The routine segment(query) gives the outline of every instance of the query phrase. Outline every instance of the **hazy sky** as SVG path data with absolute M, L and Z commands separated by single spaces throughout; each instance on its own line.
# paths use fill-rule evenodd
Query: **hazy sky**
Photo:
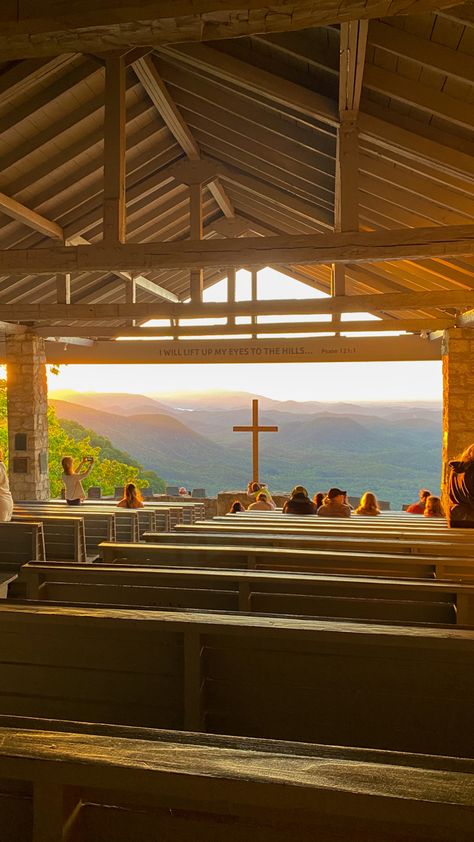
M 353 401 L 374 400 L 441 400 L 441 362 L 339 363 L 199 365 L 62 366 L 58 376 L 49 375 L 50 389 L 74 389 L 80 391 L 126 392 L 158 395 L 162 392 L 222 389 L 252 392 L 277 399 Z M 322 298 L 323 294 L 268 268 L 259 273 L 258 297 L 262 299 L 279 298 Z M 243 271 L 237 274 L 237 299 L 250 299 L 250 274 Z M 226 280 L 205 291 L 205 301 L 222 301 L 226 299 Z M 371 318 L 366 314 L 351 314 L 350 318 Z

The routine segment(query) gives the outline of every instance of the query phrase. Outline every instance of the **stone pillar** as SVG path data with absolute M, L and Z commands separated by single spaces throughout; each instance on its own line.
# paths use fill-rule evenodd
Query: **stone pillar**
M 443 444 L 442 452 L 443 464 L 442 489 L 444 497 L 447 486 L 449 460 L 456 458 L 466 447 L 474 442 L 474 328 L 454 328 L 445 331 L 442 350 L 443 360 Z
M 27 333 L 8 336 L 6 342 L 8 427 L 9 445 L 9 480 L 14 501 L 27 500 L 48 500 L 50 495 L 48 469 L 48 438 L 46 362 L 44 340 L 33 334 Z

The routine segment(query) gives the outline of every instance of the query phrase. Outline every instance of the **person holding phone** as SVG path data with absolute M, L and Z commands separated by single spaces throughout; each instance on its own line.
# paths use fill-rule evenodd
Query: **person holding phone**
M 81 501 L 86 497 L 82 484 L 82 480 L 90 474 L 94 464 L 94 457 L 83 457 L 75 469 L 73 466 L 73 458 L 70 456 L 64 456 L 61 463 L 63 468 L 62 480 L 65 490 L 65 497 L 67 505 L 80 505 Z

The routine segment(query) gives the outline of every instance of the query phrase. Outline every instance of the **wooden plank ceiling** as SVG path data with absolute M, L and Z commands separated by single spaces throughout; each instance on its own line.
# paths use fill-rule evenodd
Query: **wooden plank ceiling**
M 202 222 L 204 238 L 310 234 L 349 229 L 334 209 L 341 199 L 336 181 L 337 124 L 343 111 L 358 121 L 358 180 L 352 186 L 358 199 L 360 231 L 474 224 L 474 17 L 470 5 L 413 15 L 371 20 L 355 37 L 366 50 L 353 81 L 352 99 L 342 101 L 341 52 L 355 30 L 331 25 L 255 34 L 203 43 L 171 43 L 126 51 L 126 238 L 129 243 L 187 240 L 190 236 L 190 188 L 185 182 L 191 165 L 210 168 L 203 192 Z M 43 248 L 65 240 L 72 245 L 102 242 L 105 55 L 73 52 L 11 60 L 0 66 L 0 249 Z M 447 258 L 346 265 L 341 291 L 349 295 L 377 293 L 474 290 L 474 257 Z M 0 277 L 0 308 L 7 304 L 104 304 L 130 301 L 130 275 L 89 272 L 63 280 L 54 275 Z M 145 273 L 136 279 L 136 302 L 186 301 L 190 293 L 190 271 L 163 270 Z M 334 267 L 290 265 L 284 271 L 313 288 L 334 293 Z M 387 319 L 446 318 L 450 308 L 429 308 L 378 313 Z M 204 271 L 204 287 L 225 276 L 225 269 Z M 95 321 L 90 335 L 100 336 L 100 321 Z M 125 322 L 108 320 L 108 328 Z

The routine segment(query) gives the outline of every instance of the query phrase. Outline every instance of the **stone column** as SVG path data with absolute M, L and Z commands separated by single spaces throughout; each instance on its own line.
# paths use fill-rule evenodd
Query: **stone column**
M 9 480 L 14 501 L 27 500 L 48 500 L 50 495 L 48 469 L 48 438 L 46 362 L 44 340 L 33 334 L 27 333 L 8 336 L 6 342 L 8 427 L 9 445 Z
M 443 360 L 443 446 L 442 450 L 443 466 L 442 486 L 444 497 L 447 486 L 449 460 L 456 458 L 466 447 L 474 442 L 474 328 L 454 328 L 445 331 L 442 350 Z

